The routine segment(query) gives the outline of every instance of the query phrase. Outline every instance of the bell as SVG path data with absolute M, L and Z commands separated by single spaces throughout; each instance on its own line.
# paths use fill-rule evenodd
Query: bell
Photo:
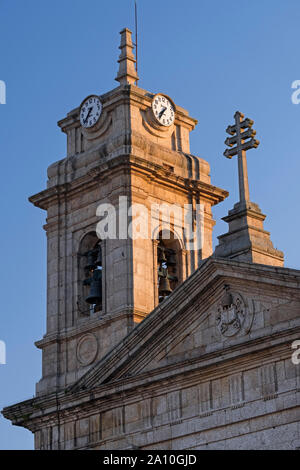
M 161 247 L 159 247 L 158 259 L 159 263 L 163 263 L 167 262 L 167 259 L 165 255 L 165 249 Z
M 160 278 L 159 287 L 159 294 L 162 296 L 168 296 L 172 291 L 169 280 L 167 277 L 162 277 Z
M 90 294 L 86 297 L 85 301 L 90 304 L 100 304 L 102 301 L 102 271 L 100 270 L 94 270 L 90 285 Z
M 173 252 L 168 256 L 167 263 L 170 266 L 176 266 L 177 262 L 176 260 L 176 256 L 174 252 Z
M 98 254 L 97 256 L 96 263 L 95 261 L 96 266 L 102 266 L 102 251 L 100 246 L 98 246 L 97 249 Z
M 85 269 L 90 270 L 92 270 L 95 266 L 95 252 L 92 250 L 91 250 L 86 253 L 87 259 L 87 264 L 85 265 Z

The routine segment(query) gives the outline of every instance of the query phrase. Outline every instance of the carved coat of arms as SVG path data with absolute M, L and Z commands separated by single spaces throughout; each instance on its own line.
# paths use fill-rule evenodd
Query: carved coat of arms
M 228 287 L 226 285 L 226 292 L 223 297 L 219 306 L 218 307 L 218 311 L 216 319 L 216 324 L 219 331 L 221 335 L 227 337 L 231 337 L 237 334 L 242 331 L 246 334 L 250 329 L 252 322 L 253 317 L 253 313 L 250 312 L 246 303 L 242 296 L 239 294 L 230 292 Z

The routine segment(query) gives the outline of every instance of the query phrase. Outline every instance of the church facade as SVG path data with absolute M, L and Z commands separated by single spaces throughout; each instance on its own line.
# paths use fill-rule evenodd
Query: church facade
M 48 264 L 47 279 L 47 332 L 36 344 L 43 352 L 42 378 L 37 385 L 35 398 L 4 408 L 2 414 L 16 425 L 25 427 L 35 434 L 35 449 L 294 449 L 300 447 L 300 366 L 292 362 L 293 343 L 300 339 L 300 271 L 283 267 L 283 253 L 275 249 L 263 224 L 265 218 L 258 205 L 250 201 L 245 152 L 259 145 L 252 128 L 253 122 L 239 113 L 235 113 L 235 124 L 228 127 L 227 158 L 238 156 L 240 200 L 224 219 L 229 225 L 228 233 L 219 237 L 219 244 L 213 252 L 212 233 L 214 225 L 211 208 L 226 199 L 228 192 L 211 184 L 209 163 L 190 153 L 189 134 L 198 122 L 166 94 L 149 92 L 138 87 L 131 33 L 127 28 L 121 34 L 118 87 L 102 96 L 90 95 L 57 124 L 67 136 L 67 157 L 49 166 L 47 188 L 29 199 L 34 205 L 47 211 L 46 223 Z M 186 219 L 194 238 L 191 245 L 186 230 Z

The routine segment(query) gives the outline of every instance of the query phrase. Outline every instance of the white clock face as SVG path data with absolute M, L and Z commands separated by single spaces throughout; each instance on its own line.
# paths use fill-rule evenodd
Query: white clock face
M 154 115 L 156 119 L 161 125 L 165 126 L 169 126 L 174 123 L 175 117 L 175 110 L 173 105 L 169 99 L 162 95 L 157 94 L 154 98 L 152 102 L 152 108 Z
M 83 103 L 81 106 L 80 111 L 80 121 L 81 125 L 85 128 L 90 128 L 94 126 L 98 121 L 101 115 L 102 109 L 102 104 L 100 100 L 97 96 L 89 96 Z

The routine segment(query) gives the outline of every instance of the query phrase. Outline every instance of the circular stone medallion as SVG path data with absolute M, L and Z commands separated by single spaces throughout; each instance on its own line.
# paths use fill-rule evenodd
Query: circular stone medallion
M 85 335 L 78 341 L 77 348 L 77 358 L 79 362 L 83 365 L 88 365 L 92 363 L 95 359 L 97 355 L 98 350 L 98 346 L 97 339 L 93 334 L 90 333 Z

